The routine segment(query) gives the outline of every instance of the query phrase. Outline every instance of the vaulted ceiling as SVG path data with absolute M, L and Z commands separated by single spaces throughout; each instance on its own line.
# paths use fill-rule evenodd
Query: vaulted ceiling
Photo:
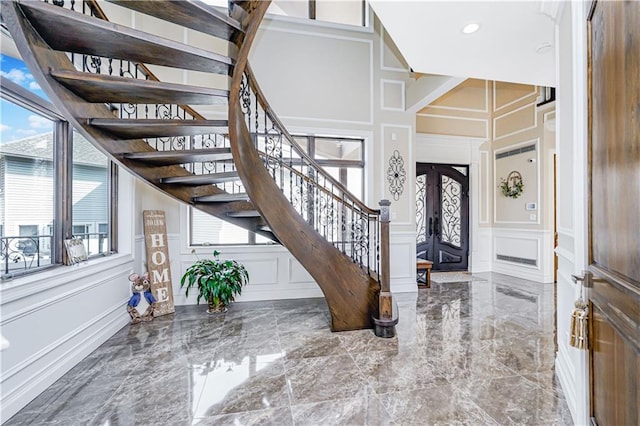
M 561 2 L 548 0 L 536 1 L 411 1 L 369 0 L 370 5 L 410 66 L 416 72 L 549 86 L 555 86 L 555 37 L 554 20 L 561 6 Z M 463 28 L 470 23 L 479 23 L 479 30 L 471 34 L 463 34 Z

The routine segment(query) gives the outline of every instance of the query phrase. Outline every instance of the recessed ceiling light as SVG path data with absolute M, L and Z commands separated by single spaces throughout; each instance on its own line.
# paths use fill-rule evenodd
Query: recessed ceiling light
M 475 32 L 479 30 L 480 26 L 478 23 L 470 23 L 466 25 L 463 27 L 462 32 L 466 34 L 470 34 Z

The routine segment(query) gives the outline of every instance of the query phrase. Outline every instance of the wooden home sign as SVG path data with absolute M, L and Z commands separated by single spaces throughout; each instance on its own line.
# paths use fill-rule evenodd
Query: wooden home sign
M 154 313 L 155 317 L 175 312 L 171 279 L 171 275 L 166 228 L 165 212 L 160 210 L 145 210 L 143 213 L 143 220 L 146 250 L 147 267 L 151 281 L 151 289 L 156 299 L 156 305 Z

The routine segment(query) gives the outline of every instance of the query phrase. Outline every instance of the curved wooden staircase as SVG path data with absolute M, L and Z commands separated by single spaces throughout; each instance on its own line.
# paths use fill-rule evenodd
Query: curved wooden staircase
M 370 209 L 321 168 L 299 147 L 272 110 L 261 91 L 248 64 L 248 56 L 252 42 L 268 6 L 268 1 L 230 1 L 229 15 L 198 1 L 112 1 L 117 5 L 228 41 L 228 51 L 223 55 L 109 22 L 95 1 L 30 1 L 3 1 L 3 19 L 27 64 L 43 89 L 78 131 L 112 159 L 146 181 L 173 197 L 208 213 L 280 242 L 300 261 L 322 289 L 332 316 L 331 330 L 340 331 L 372 327 L 372 317 L 377 317 L 381 285 L 381 268 L 384 273 L 382 291 L 388 296 L 388 268 L 378 266 L 388 260 L 388 243 L 380 240 L 388 232 L 378 210 Z M 224 76 L 226 87 L 216 88 L 160 82 L 145 64 L 204 72 Z M 196 112 L 190 105 L 228 105 L 228 120 L 208 119 Z M 390 314 L 390 306 L 380 298 L 384 315 Z

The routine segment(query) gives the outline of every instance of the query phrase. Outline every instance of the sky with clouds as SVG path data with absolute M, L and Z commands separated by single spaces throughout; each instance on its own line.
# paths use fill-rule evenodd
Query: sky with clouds
M 0 129 L 0 143 L 4 143 L 42 133 L 52 130 L 52 122 L 39 115 L 4 100 L 0 100 L 0 114 L 1 118 Z M 8 79 L 43 98 L 48 99 L 23 61 L 6 55 L 0 55 L 0 73 L 3 77 Z

